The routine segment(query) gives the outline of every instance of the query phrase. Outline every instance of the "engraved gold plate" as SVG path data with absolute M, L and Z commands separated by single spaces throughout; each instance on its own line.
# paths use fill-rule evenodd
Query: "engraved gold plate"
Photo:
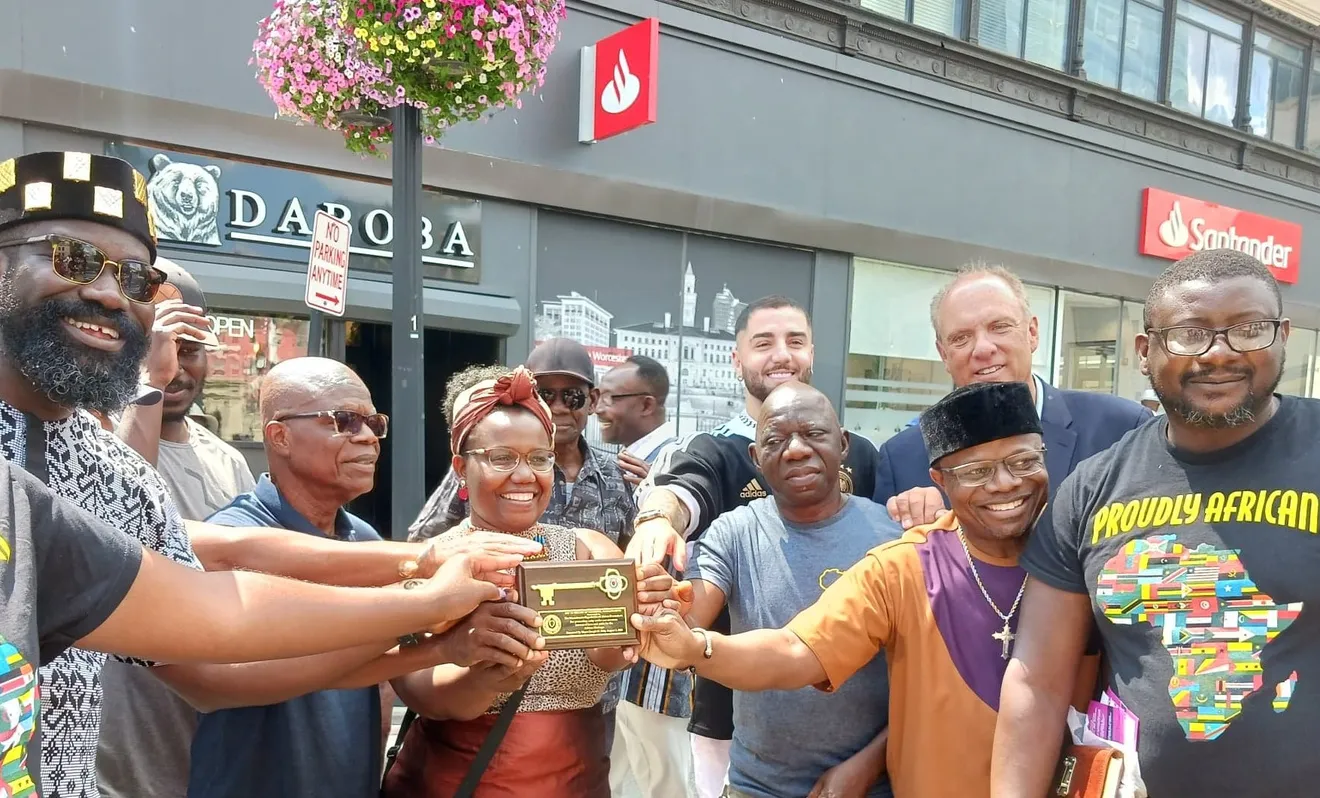
M 12 158 L 0 163 L 0 194 L 9 190 L 16 184 L 15 162 Z
M 24 210 L 29 211 L 50 209 L 52 204 L 52 184 L 48 182 L 34 182 L 24 185 Z
M 637 607 L 635 576 L 636 568 L 633 560 L 589 560 L 568 562 L 524 562 L 518 568 L 518 597 L 521 604 L 537 612 L 542 620 L 541 633 L 548 649 L 579 649 L 633 645 L 640 640 L 630 620 Z
M 98 214 L 123 219 L 123 192 L 118 189 L 97 186 L 94 190 L 94 196 L 93 211 Z
M 90 180 L 91 162 L 91 154 L 79 152 L 65 152 L 63 160 L 63 178 L 68 181 L 81 182 L 86 182 Z

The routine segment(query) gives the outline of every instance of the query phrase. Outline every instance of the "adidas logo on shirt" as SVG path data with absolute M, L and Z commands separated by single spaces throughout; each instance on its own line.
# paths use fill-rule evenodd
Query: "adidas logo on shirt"
M 739 495 L 743 499 L 751 499 L 764 498 L 769 494 L 761 487 L 757 479 L 754 478 L 743 488 Z

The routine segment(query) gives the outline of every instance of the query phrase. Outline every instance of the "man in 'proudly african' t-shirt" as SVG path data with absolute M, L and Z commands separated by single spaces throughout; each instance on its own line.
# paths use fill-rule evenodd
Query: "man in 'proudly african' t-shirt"
M 1054 505 L 1053 534 L 1032 540 L 1021 559 L 1033 578 L 1023 603 L 1022 638 L 1005 682 L 995 757 L 995 796 L 1039 798 L 1053 768 L 1063 710 L 1053 680 L 1062 675 L 1094 622 L 1100 633 L 1110 688 L 1138 719 L 1137 746 L 1141 773 L 1150 794 L 1162 798 L 1244 798 L 1315 795 L 1320 770 L 1313 743 L 1320 724 L 1320 563 L 1319 402 L 1273 393 L 1281 378 L 1288 325 L 1274 278 L 1262 264 L 1244 253 L 1223 250 L 1199 253 L 1175 264 L 1155 283 L 1145 307 L 1147 333 L 1138 339 L 1138 352 L 1167 413 L 1081 466 L 1061 487 Z
M 875 548 L 826 590 L 819 600 L 781 629 L 763 629 L 730 636 L 687 628 L 673 612 L 635 621 L 643 633 L 643 657 L 665 667 L 695 667 L 698 674 L 740 691 L 791 690 L 814 684 L 829 691 L 839 687 L 883 649 L 888 663 L 891 689 L 887 767 L 896 797 L 959 796 L 974 798 L 990 795 L 990 762 L 1001 681 L 1014 641 L 1018 604 L 1027 578 L 1016 559 L 1046 502 L 1049 489 L 1039 422 L 1029 388 L 1023 383 L 983 383 L 957 389 L 922 414 L 920 426 L 931 461 L 931 478 L 945 490 L 953 509 L 931 525 L 912 528 L 899 539 Z

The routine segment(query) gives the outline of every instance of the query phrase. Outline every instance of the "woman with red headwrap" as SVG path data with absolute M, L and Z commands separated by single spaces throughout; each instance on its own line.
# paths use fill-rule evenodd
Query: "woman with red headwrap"
M 395 689 L 421 718 L 409 728 L 400 754 L 384 780 L 384 798 L 514 798 L 609 798 L 606 720 L 597 706 L 611 673 L 636 661 L 632 649 L 541 650 L 536 612 L 510 602 L 489 602 L 449 632 L 456 662 L 394 680 Z M 539 523 L 550 500 L 554 479 L 553 425 L 550 410 L 538 396 L 534 376 L 522 367 L 503 376 L 460 389 L 453 403 L 451 434 L 452 463 L 467 494 L 470 516 L 444 536 L 494 531 L 533 539 L 543 545 L 542 558 L 554 561 L 621 558 L 621 550 L 602 533 Z M 458 792 L 484 742 L 496 726 L 502 707 L 524 686 L 520 705 L 473 792 Z M 637 570 L 638 601 L 643 613 L 658 608 L 673 581 L 657 564 Z

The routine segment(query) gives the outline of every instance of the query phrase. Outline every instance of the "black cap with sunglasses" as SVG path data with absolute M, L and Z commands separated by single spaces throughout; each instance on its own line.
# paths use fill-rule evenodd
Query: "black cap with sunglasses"
M 581 343 L 569 338 L 551 338 L 540 343 L 531 353 L 523 365 L 537 377 L 558 375 L 576 378 L 585 382 L 588 389 L 595 388 L 594 365 L 589 353 Z M 548 388 L 539 388 L 538 393 L 547 404 L 553 407 L 557 398 L 561 399 L 570 411 L 580 411 L 588 402 L 588 392 L 577 388 L 568 388 L 556 391 Z
M 51 266 L 59 277 L 82 286 L 94 282 L 108 266 L 114 268 L 121 293 L 132 302 L 152 303 L 166 278 L 164 273 L 152 266 L 157 256 L 156 229 L 147 194 L 147 179 L 122 159 L 79 152 L 44 152 L 26 155 L 0 162 L 0 248 L 46 244 L 51 247 Z M 82 220 L 121 229 L 140 240 L 149 251 L 149 262 L 127 259 L 112 261 L 95 245 L 65 236 L 50 234 L 10 239 L 2 231 L 27 223 L 61 220 Z

